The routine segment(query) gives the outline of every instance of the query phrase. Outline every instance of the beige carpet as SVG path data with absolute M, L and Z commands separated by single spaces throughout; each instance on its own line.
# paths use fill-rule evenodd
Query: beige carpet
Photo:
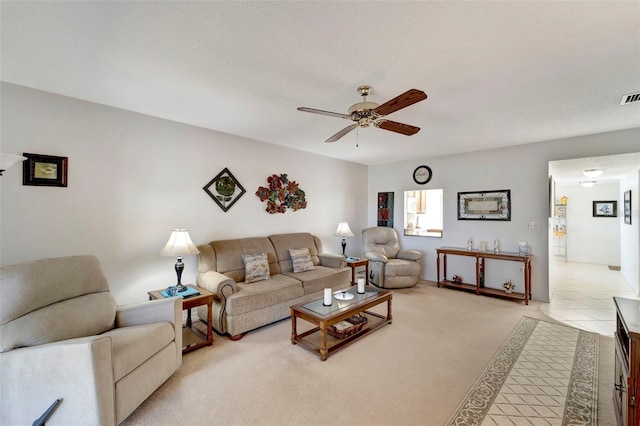
M 522 318 L 526 316 L 554 322 L 540 311 L 540 304 L 533 302 L 528 306 L 511 301 L 474 295 L 449 289 L 438 289 L 432 283 L 422 282 L 416 288 L 394 291 L 393 308 L 393 324 L 386 326 L 321 362 L 315 354 L 290 343 L 290 320 L 285 320 L 249 333 L 237 343 L 216 334 L 214 344 L 185 355 L 181 369 L 136 410 L 123 424 L 130 425 L 439 425 L 445 424 Z M 613 376 L 613 338 L 600 336 L 598 417 L 600 425 L 614 425 L 612 396 Z

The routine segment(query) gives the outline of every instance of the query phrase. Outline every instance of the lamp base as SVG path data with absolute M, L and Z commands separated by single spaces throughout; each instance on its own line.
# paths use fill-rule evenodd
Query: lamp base
M 176 285 L 178 293 L 179 292 L 182 292 L 187 290 L 187 287 L 181 284 Z

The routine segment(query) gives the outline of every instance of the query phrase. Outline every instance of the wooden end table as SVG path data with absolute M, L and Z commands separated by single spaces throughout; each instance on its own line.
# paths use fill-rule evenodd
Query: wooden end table
M 183 310 L 187 310 L 187 316 L 186 325 L 183 329 L 183 344 L 182 353 L 184 354 L 191 351 L 206 345 L 209 346 L 213 344 L 212 314 L 213 293 L 194 285 L 189 284 L 188 286 L 197 290 L 201 294 L 182 299 L 182 306 Z M 197 328 L 197 325 L 201 325 L 202 321 L 193 324 L 191 317 L 191 309 L 207 304 L 207 315 L 206 334 Z M 149 300 L 160 299 L 166 298 L 161 293 L 164 289 L 148 291 Z
M 351 267 L 352 271 L 352 277 L 351 284 L 356 286 L 356 277 L 355 279 L 356 272 L 356 268 L 364 266 L 365 268 L 365 283 L 369 283 L 369 260 L 364 258 L 355 258 L 347 257 L 346 260 L 347 266 Z

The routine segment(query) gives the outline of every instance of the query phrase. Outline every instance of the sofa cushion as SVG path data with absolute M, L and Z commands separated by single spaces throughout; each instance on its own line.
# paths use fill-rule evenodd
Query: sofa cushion
M 282 274 L 302 281 L 302 285 L 304 289 L 304 294 L 310 294 L 321 290 L 325 288 L 333 287 L 338 283 L 349 283 L 351 279 L 351 268 L 340 268 L 340 269 L 321 266 L 317 266 L 312 270 L 298 273 L 290 272 L 286 272 Z
M 272 243 L 275 250 L 280 268 L 280 272 L 290 272 L 294 270 L 289 252 L 289 249 L 296 248 L 308 248 L 313 264 L 317 266 L 320 262 L 318 254 L 322 252 L 322 243 L 318 238 L 309 233 L 289 233 L 285 234 L 275 234 L 268 237 Z
M 250 283 L 269 279 L 269 265 L 266 253 L 261 253 L 259 254 L 244 254 L 241 256 L 245 265 L 245 283 Z
M 308 248 L 303 248 L 301 249 L 289 249 L 289 251 L 293 267 L 293 272 L 296 273 L 308 271 L 315 269 L 313 263 L 311 260 L 310 254 Z
M 250 284 L 242 283 L 237 284 L 239 291 L 233 294 L 227 298 L 226 310 L 228 315 L 237 315 L 274 305 L 281 302 L 294 299 L 305 294 L 301 282 L 297 279 L 280 274 L 271 276 L 271 279 Z
M 237 282 L 241 282 L 245 280 L 245 266 L 242 258 L 242 254 L 257 253 L 266 253 L 269 263 L 270 275 L 274 275 L 280 273 L 280 271 L 275 251 L 269 239 L 265 237 L 253 237 L 240 239 L 214 241 L 209 244 L 213 247 L 213 254 L 209 250 L 201 251 L 199 257 L 199 262 L 203 260 L 202 258 L 208 256 L 210 261 L 214 261 L 215 267 L 212 269 L 228 276 Z
M 175 333 L 173 325 L 169 322 L 156 323 L 118 328 L 109 331 L 102 334 L 104 336 L 109 336 L 112 340 L 112 348 L 114 380 L 117 381 L 128 374 L 163 348 L 174 340 Z

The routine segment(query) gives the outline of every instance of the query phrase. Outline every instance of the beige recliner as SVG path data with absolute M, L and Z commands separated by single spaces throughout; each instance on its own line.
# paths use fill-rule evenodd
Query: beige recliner
M 182 303 L 180 297 L 117 307 L 98 259 L 93 256 L 73 256 L 38 260 L 0 268 L 0 425 L 33 424 L 57 398 L 62 400 L 47 421 L 47 425 L 114 425 L 123 421 L 149 396 L 178 369 L 182 361 Z
M 362 230 L 362 244 L 365 258 L 370 260 L 370 282 L 381 288 L 401 288 L 412 287 L 416 285 L 420 277 L 422 253 L 416 250 L 401 250 L 396 232 L 393 228 L 385 227 L 373 227 Z

